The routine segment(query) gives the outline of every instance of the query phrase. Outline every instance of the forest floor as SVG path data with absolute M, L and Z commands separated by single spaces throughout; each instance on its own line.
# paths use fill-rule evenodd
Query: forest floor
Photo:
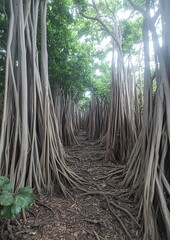
M 139 240 L 140 228 L 132 219 L 121 207 L 125 207 L 133 216 L 136 203 L 131 199 L 123 197 L 118 197 L 124 192 L 120 188 L 119 184 L 115 184 L 113 180 L 106 177 L 108 173 L 113 167 L 113 162 L 106 161 L 104 157 L 104 151 L 100 145 L 91 140 L 87 140 L 87 136 L 84 132 L 80 132 L 77 137 L 79 145 L 68 147 L 67 146 L 66 151 L 69 155 L 68 160 L 68 166 L 80 176 L 88 182 L 81 187 L 86 190 L 72 189 L 69 197 L 65 198 L 62 196 L 55 195 L 48 197 L 41 197 L 39 200 L 40 204 L 31 207 L 30 211 L 27 214 L 27 220 L 25 224 L 22 219 L 18 220 L 18 224 L 9 225 L 4 228 L 0 227 L 1 234 L 0 239 L 13 239 L 22 240 L 26 239 L 33 240 L 98 240 L 124 240 L 128 239 Z M 126 228 L 130 236 L 125 232 L 124 228 Z

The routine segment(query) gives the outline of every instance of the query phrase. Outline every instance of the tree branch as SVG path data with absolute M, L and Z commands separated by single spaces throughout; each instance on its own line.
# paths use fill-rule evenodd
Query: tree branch
M 134 9 L 135 9 L 139 12 L 144 16 L 146 15 L 146 11 L 139 5 L 137 4 L 132 0 L 128 0 L 128 1 Z
M 117 19 L 114 13 L 109 6 L 107 2 L 107 0 L 104 0 L 107 8 L 113 16 L 115 18 L 113 19 L 117 21 Z
M 116 43 L 120 51 L 121 51 L 120 44 L 118 40 L 115 36 L 108 28 L 97 16 L 95 17 L 86 16 L 84 13 L 80 12 L 80 16 L 81 14 L 84 18 L 96 21 L 101 25 L 104 29 L 112 38 Z

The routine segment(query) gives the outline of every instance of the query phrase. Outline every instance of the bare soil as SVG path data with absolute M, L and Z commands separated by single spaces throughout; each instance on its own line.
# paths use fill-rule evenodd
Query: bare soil
M 31 207 L 29 212 L 26 215 L 27 220 L 25 224 L 22 218 L 16 222 L 15 220 L 6 223 L 2 222 L 0 226 L 1 239 L 5 240 L 10 239 L 25 240 L 23 239 L 36 240 L 42 239 L 43 240 L 89 240 L 124 240 L 128 239 L 139 240 L 141 229 L 129 215 L 129 214 L 120 207 L 126 208 L 132 215 L 136 214 L 135 209 L 136 204 L 133 200 L 123 197 L 123 192 L 118 183 L 115 183 L 113 179 L 107 178 L 108 173 L 113 169 L 115 163 L 106 161 L 104 154 L 104 150 L 97 142 L 87 139 L 85 132 L 80 132 L 77 137 L 79 145 L 68 147 L 67 146 L 66 151 L 69 155 L 68 160 L 68 166 L 81 177 L 86 180 L 86 183 L 81 186 L 84 191 L 80 189 L 70 189 L 70 196 L 66 198 L 57 194 L 48 197 L 40 196 L 38 198 L 39 203 Z

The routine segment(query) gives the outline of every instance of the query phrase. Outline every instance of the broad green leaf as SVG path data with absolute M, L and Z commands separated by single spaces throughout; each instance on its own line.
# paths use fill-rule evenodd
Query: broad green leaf
M 13 183 L 9 182 L 11 183 L 5 184 L 2 186 L 0 186 L 0 190 L 4 191 L 8 191 L 12 189 L 13 185 Z
M 1 216 L 7 218 L 11 218 L 13 214 L 12 214 L 11 210 L 11 206 L 7 206 L 3 207 L 3 209 L 1 211 Z
M 25 194 L 33 194 L 33 189 L 29 187 L 21 187 L 20 189 L 19 187 L 18 194 L 22 194 L 20 195 Z
M 15 202 L 14 203 L 22 208 L 24 204 L 24 199 L 22 195 L 19 194 L 15 196 Z
M 15 204 L 19 206 L 24 209 L 28 209 L 31 204 L 33 203 L 34 199 L 34 198 L 33 194 L 18 194 L 15 198 Z
M 2 185 L 10 183 L 10 181 L 7 177 L 3 176 L 0 176 L 0 186 L 4 186 Z
M 6 192 L 1 195 L 0 196 L 0 205 L 5 206 L 9 206 L 14 202 L 14 198 L 13 194 L 9 192 Z
M 21 211 L 21 207 L 15 204 L 12 204 L 11 209 L 12 214 L 14 215 L 18 215 Z
M 23 209 L 28 209 L 30 206 L 34 201 L 34 196 L 33 195 L 31 196 L 31 195 L 26 197 L 25 196 L 24 201 L 25 199 Z

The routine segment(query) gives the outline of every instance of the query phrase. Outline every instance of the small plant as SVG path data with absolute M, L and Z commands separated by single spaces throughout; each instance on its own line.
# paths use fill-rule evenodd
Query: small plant
M 34 201 L 35 198 L 33 194 L 33 189 L 29 187 L 20 187 L 16 193 L 12 193 L 11 190 L 13 186 L 13 184 L 8 178 L 4 176 L 0 176 L 0 216 L 7 218 L 11 218 L 12 216 L 16 216 L 20 213 L 22 209 L 25 210 L 27 210 Z

